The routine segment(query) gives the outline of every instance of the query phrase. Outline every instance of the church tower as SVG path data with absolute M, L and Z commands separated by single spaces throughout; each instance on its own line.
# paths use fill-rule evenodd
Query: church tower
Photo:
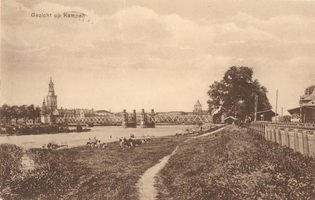
M 49 89 L 49 91 L 47 97 L 47 110 L 51 115 L 56 109 L 57 111 L 57 96 L 55 95 L 54 86 L 53 81 L 52 83 L 52 78 L 50 78 Z
M 41 108 L 40 114 L 41 116 L 41 122 L 44 123 L 48 123 L 47 106 L 46 108 L 45 102 L 45 98 L 44 98 L 42 107 Z

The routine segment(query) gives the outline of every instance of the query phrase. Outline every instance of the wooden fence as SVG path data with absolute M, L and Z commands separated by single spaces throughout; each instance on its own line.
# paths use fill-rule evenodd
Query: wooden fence
M 299 152 L 305 155 L 310 156 L 315 156 L 315 132 L 312 128 L 308 129 L 302 128 L 293 127 L 295 128 L 285 127 L 277 124 L 257 123 L 247 124 L 247 128 L 248 128 L 260 134 L 267 140 L 278 143 L 280 145 L 288 147 L 294 150 L 294 152 Z

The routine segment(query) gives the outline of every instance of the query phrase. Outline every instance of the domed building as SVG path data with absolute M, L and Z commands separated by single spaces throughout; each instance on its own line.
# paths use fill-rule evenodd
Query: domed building
M 207 112 L 203 110 L 202 111 L 202 106 L 199 100 L 199 98 L 194 106 L 193 113 L 194 114 L 206 114 Z
M 305 89 L 304 96 L 303 94 L 300 98 L 300 103 L 299 101 L 300 106 L 292 109 L 289 109 L 288 111 L 292 116 L 292 121 L 295 122 L 311 123 L 315 123 L 315 85 L 314 85 Z

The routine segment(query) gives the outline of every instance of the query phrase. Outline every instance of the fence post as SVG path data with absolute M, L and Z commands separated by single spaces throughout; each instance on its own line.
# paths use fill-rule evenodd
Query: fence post
M 282 141 L 281 134 L 279 126 L 276 131 L 278 136 L 277 140 L 278 144 L 282 146 Z
M 298 132 L 298 129 L 294 129 L 294 152 L 297 152 L 299 149 Z
M 273 132 L 272 130 L 273 135 L 274 139 L 273 137 L 273 142 L 277 143 L 277 134 L 276 127 L 274 127 Z
M 273 142 L 277 143 L 275 142 L 277 142 L 276 133 L 276 127 L 274 127 L 272 133 L 273 138 Z
M 289 129 L 287 128 L 285 128 L 285 142 L 287 147 L 290 147 L 289 132 Z
M 280 130 L 279 133 L 280 131 L 280 139 L 281 143 L 280 141 L 281 146 L 284 146 L 285 144 L 285 138 L 284 134 L 285 134 L 284 130 Z
M 306 130 L 303 130 L 302 132 L 303 146 L 303 154 L 307 155 L 308 157 L 309 155 L 309 147 L 307 134 Z
M 265 136 L 266 140 L 269 140 L 269 126 L 266 126 L 265 132 Z

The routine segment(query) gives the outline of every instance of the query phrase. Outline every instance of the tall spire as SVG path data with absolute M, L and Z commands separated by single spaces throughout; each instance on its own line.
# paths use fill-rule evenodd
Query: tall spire
M 49 90 L 49 95 L 54 95 L 54 85 L 52 81 L 52 77 L 50 77 Z

